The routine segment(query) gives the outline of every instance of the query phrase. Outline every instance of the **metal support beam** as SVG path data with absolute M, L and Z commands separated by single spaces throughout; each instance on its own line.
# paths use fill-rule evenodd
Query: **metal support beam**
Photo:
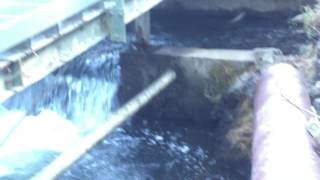
M 134 30 L 136 34 L 137 38 L 137 41 L 142 44 L 147 45 L 149 44 L 150 38 L 150 14 L 151 13 L 147 12 L 145 13 L 139 17 L 134 21 Z
M 108 11 L 107 14 L 106 22 L 105 23 L 107 24 L 109 35 L 111 40 L 115 41 L 126 42 L 126 25 L 124 22 L 124 9 L 125 3 L 124 5 L 124 0 L 116 0 L 116 4 L 114 8 L 111 9 L 111 11 Z
M 31 37 L 41 32 L 41 31 L 51 27 L 69 17 L 82 11 L 101 1 L 99 0 L 67 0 L 69 1 L 61 0 L 54 0 L 47 3 L 38 8 L 27 11 L 21 14 L 12 20 L 5 23 L 0 26 L 0 40 L 0 52 L 6 50 L 11 47 L 22 42 L 26 39 Z M 10 10 L 10 8 L 7 9 Z
M 21 65 L 10 71 L 6 71 L 1 74 L 2 84 L 7 88 L 0 88 L 0 102 L 4 101 L 13 95 L 13 94 L 22 90 L 26 87 L 40 80 L 53 71 L 59 67 L 70 61 L 77 56 L 108 36 L 108 28 L 105 23 L 106 19 L 103 13 L 100 16 L 95 18 L 89 22 L 79 28 L 68 33 L 62 38 L 58 38 L 58 40 L 50 41 L 50 45 L 38 51 L 33 55 L 22 61 L 14 61 L 16 65 Z M 18 85 L 16 84 L 20 82 L 23 84 L 14 88 L 10 88 L 14 85 Z M 10 67 L 7 61 L 3 71 Z M 14 79 L 17 83 L 12 84 L 11 79 Z
M 1 62 L 0 65 L 0 91 L 1 93 L 1 89 L 6 89 L 21 85 L 22 83 L 21 75 L 21 71 L 19 61 L 14 62 L 10 62 L 10 61 L 4 64 L 6 66 L 1 68 Z
M 0 103 L 4 101 L 17 92 L 38 81 L 57 68 L 61 66 L 108 36 L 115 41 L 126 42 L 126 25 L 135 19 L 140 17 L 136 22 L 136 31 L 140 40 L 144 43 L 148 43 L 150 32 L 150 16 L 148 12 L 152 8 L 159 4 L 163 0 L 90 0 L 86 1 L 76 0 L 72 0 L 67 2 L 60 0 L 51 1 L 49 0 L 41 0 L 33 2 L 42 4 L 31 8 L 31 12 L 27 11 L 19 17 L 15 16 L 7 21 L 0 21 Z M 5 1 L 7 5 L 12 5 L 12 1 Z M 2 10 L 0 5 L 0 16 Z M 21 33 L 21 29 L 25 30 Z

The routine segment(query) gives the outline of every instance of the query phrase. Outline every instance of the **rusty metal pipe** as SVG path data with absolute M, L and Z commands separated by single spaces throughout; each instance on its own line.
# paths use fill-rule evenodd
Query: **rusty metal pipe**
M 320 180 L 320 167 L 319 158 L 315 152 L 312 143 L 312 139 L 308 133 L 306 127 L 310 114 L 301 109 L 310 110 L 311 107 L 310 100 L 302 81 L 301 76 L 295 68 L 288 64 L 281 63 L 269 67 L 262 75 L 257 87 L 254 106 L 255 118 L 254 127 L 253 150 L 251 180 L 279 180 L 283 179 L 298 180 L 306 179 L 311 180 Z

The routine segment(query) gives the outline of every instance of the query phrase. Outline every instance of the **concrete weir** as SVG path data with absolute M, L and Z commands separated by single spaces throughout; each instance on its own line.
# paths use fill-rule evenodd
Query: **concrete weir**
M 249 0 L 226 0 L 222 1 L 218 0 L 199 0 L 195 1 L 191 0 L 168 0 L 160 7 L 165 8 L 180 8 L 188 10 L 200 10 L 204 11 L 221 10 L 227 10 L 229 11 L 243 9 L 248 9 L 261 12 L 288 10 L 300 10 L 302 6 L 313 1 L 308 0 L 253 0 L 255 1 Z
M 259 48 L 250 50 L 232 49 L 215 49 L 193 48 L 180 48 L 165 47 L 154 51 L 154 55 L 170 64 L 177 64 L 183 74 L 192 86 L 204 89 L 204 94 L 210 99 L 217 102 L 223 95 L 242 88 L 240 87 L 246 83 L 249 71 L 271 63 L 283 57 L 281 50 L 273 48 Z

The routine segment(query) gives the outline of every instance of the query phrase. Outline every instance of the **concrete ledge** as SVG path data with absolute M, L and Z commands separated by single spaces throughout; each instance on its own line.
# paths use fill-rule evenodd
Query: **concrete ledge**
M 179 47 L 181 48 L 172 47 L 174 48 L 163 48 L 156 51 L 155 54 L 158 55 L 173 57 L 188 58 L 198 59 L 219 60 L 227 61 L 250 62 L 254 62 L 256 58 L 255 57 L 255 52 L 251 50 L 244 50 L 222 49 L 213 49 L 191 48 L 185 48 Z
M 277 11 L 289 10 L 300 11 L 303 6 L 313 1 L 309 0 L 222 0 L 224 1 L 218 0 L 196 0 L 198 1 L 192 0 L 167 0 L 160 8 L 164 9 L 189 10 L 209 11 L 220 10 L 225 10 L 232 11 L 242 9 L 247 9 L 260 12 Z

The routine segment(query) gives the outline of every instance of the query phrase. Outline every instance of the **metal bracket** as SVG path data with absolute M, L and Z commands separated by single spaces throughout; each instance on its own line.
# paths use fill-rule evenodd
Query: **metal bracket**
M 7 61 L 6 60 L 5 65 L 0 65 L 5 67 L 0 68 L 0 88 L 8 90 L 14 87 L 18 86 L 22 84 L 21 71 L 20 65 L 19 61 Z
M 112 41 L 125 42 L 126 42 L 126 25 L 124 21 L 124 4 L 125 6 L 124 0 L 115 0 L 115 5 L 111 10 L 106 13 L 106 19 L 105 19 L 107 27 L 109 34 L 109 36 Z
M 150 23 L 150 14 L 151 13 L 147 12 L 137 18 L 134 22 L 134 27 L 137 38 L 137 41 L 145 45 L 148 45 L 150 40 L 150 28 L 151 30 Z

